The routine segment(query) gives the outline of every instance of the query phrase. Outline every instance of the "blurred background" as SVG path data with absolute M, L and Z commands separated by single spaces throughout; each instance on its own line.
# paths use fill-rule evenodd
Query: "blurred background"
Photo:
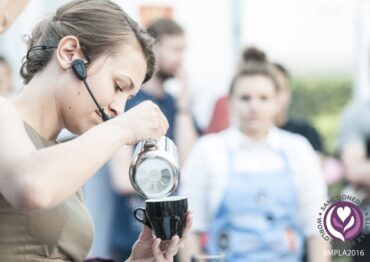
M 369 98 L 370 92 L 368 77 L 368 46 L 370 35 L 370 0 L 317 0 L 305 1 L 283 0 L 212 0 L 192 1 L 180 0 L 176 1 L 166 0 L 116 0 L 135 19 L 144 27 L 152 20 L 162 16 L 174 18 L 185 28 L 187 36 L 186 62 L 190 84 L 193 94 L 193 109 L 199 126 L 203 127 L 207 125 L 216 99 L 227 92 L 232 73 L 238 61 L 240 53 L 244 46 L 254 45 L 266 51 L 272 61 L 279 61 L 287 66 L 294 78 L 294 96 L 291 114 L 305 118 L 317 127 L 324 139 L 326 150 L 333 153 L 335 149 L 335 139 L 338 127 L 338 115 L 343 106 L 350 100 L 352 95 L 357 99 Z M 20 67 L 22 57 L 26 51 L 23 39 L 24 35 L 28 34 L 35 23 L 51 11 L 67 1 L 63 0 L 48 1 L 32 0 L 16 22 L 0 39 L 0 48 L 7 51 L 4 55 L 16 72 Z M 21 83 L 18 74 L 14 74 L 13 82 L 16 88 L 21 88 Z
M 323 140 L 326 153 L 330 155 L 336 155 L 336 145 L 340 115 L 345 105 L 353 100 L 365 100 L 370 97 L 369 74 L 370 12 L 370 0 L 235 0 L 203 0 L 199 1 L 183 0 L 116 0 L 129 14 L 144 27 L 153 20 L 162 17 L 173 18 L 183 26 L 186 32 L 187 39 L 186 66 L 192 93 L 192 109 L 197 123 L 201 129 L 206 128 L 210 120 L 215 101 L 227 93 L 232 76 L 239 61 L 241 51 L 247 46 L 255 45 L 266 52 L 271 61 L 277 61 L 285 65 L 293 75 L 293 96 L 290 114 L 295 117 L 305 119 L 317 128 Z M 46 1 L 38 0 L 31 0 L 27 7 L 9 30 L 0 37 L 0 50 L 7 50 L 0 54 L 8 60 L 13 71 L 12 83 L 15 88 L 14 95 L 22 86 L 21 79 L 18 73 L 22 59 L 26 52 L 24 36 L 31 32 L 32 26 L 43 17 L 67 1 L 63 0 Z M 171 92 L 176 93 L 176 83 L 167 87 Z

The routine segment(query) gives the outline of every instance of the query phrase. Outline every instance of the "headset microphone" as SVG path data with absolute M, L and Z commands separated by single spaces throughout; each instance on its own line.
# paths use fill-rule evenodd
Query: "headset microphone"
M 77 59 L 72 62 L 72 69 L 74 73 L 78 79 L 82 80 L 85 86 L 88 91 L 94 102 L 98 108 L 103 120 L 104 121 L 108 121 L 110 118 L 111 117 L 107 114 L 106 114 L 104 110 L 97 101 L 90 88 L 86 80 L 87 76 L 87 72 L 85 63 L 80 59 Z

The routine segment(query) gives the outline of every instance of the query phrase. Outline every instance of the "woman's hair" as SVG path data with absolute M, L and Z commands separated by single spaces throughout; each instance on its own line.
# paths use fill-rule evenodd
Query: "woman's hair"
M 279 63 L 275 62 L 276 63 L 272 63 L 273 65 L 276 69 L 278 71 L 284 75 L 284 76 L 290 80 L 291 76 L 290 73 L 286 67 Z
M 152 49 L 154 43 L 154 39 L 139 27 L 137 23 L 126 14 L 118 4 L 108 0 L 74 0 L 60 7 L 53 16 L 46 18 L 38 23 L 27 40 L 28 54 L 24 58 L 20 72 L 23 78 L 25 84 L 29 83 L 36 73 L 40 72 L 48 63 L 51 59 L 52 55 L 60 40 L 65 36 L 72 35 L 79 39 L 80 45 L 93 59 L 105 53 L 113 53 L 118 50 L 118 47 L 124 44 L 131 45 L 137 45 L 142 49 L 147 65 L 147 69 L 144 82 L 151 78 L 155 70 L 155 56 Z M 32 48 L 36 46 L 44 46 L 44 48 Z
M 262 51 L 254 47 L 249 47 L 244 50 L 242 54 L 242 58 L 243 60 L 236 74 L 233 78 L 230 86 L 229 93 L 229 97 L 233 94 L 235 87 L 237 81 L 241 78 L 247 76 L 254 76 L 259 75 L 264 76 L 270 79 L 274 85 L 276 90 L 279 89 L 274 72 L 274 67 L 270 63 L 267 58 L 266 54 Z

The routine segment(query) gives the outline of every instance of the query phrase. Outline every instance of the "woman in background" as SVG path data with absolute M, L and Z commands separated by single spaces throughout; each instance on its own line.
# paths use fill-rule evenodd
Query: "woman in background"
M 328 244 L 320 236 L 316 226 L 316 218 L 320 205 L 326 201 L 326 189 L 317 155 L 305 138 L 274 127 L 274 121 L 278 108 L 277 94 L 278 88 L 273 70 L 264 53 L 252 47 L 245 54 L 246 62 L 233 79 L 229 92 L 231 119 L 231 127 L 219 133 L 205 136 L 197 143 L 184 168 L 180 194 L 189 196 L 189 204 L 197 215 L 193 228 L 195 232 L 186 244 L 183 254 L 185 261 L 189 261 L 190 256 L 200 252 L 202 233 L 208 236 L 204 251 L 211 255 L 225 253 L 228 261 L 262 261 L 302 261 L 304 239 L 307 239 L 309 261 L 319 262 L 329 260 L 323 254 L 323 250 L 328 248 Z

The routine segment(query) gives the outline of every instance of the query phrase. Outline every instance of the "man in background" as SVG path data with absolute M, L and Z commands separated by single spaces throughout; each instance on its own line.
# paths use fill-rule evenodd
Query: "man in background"
M 27 0 L 1 0 L 0 3 L 0 34 L 1 34 L 7 30 L 25 7 L 29 1 Z
M 186 44 L 185 33 L 182 27 L 174 21 L 166 18 L 162 18 L 153 22 L 147 29 L 148 33 L 152 35 L 156 40 L 155 48 L 158 70 L 156 74 L 142 87 L 137 95 L 127 102 L 125 111 L 146 100 L 150 100 L 157 104 L 168 120 L 169 128 L 166 135 L 176 143 L 179 152 L 180 164 L 184 162 L 191 149 L 192 146 L 197 138 L 197 133 L 189 106 L 190 93 L 187 76 L 184 66 L 184 55 Z M 140 232 L 142 225 L 135 220 L 132 214 L 134 209 L 143 205 L 143 198 L 137 195 L 131 185 L 128 172 L 131 159 L 133 152 L 133 147 L 127 146 L 119 151 L 113 158 L 110 164 L 116 197 L 112 237 L 112 245 L 114 256 L 122 260 L 128 257 L 131 251 L 132 245 L 137 238 Z M 170 80 L 176 80 L 178 87 L 178 95 L 176 98 L 166 90 L 166 86 Z
M 339 135 L 339 153 L 345 169 L 345 176 L 350 185 L 345 190 L 351 190 L 351 194 L 362 200 L 361 206 L 366 212 L 370 212 L 370 202 L 369 198 L 370 188 L 370 108 L 370 101 L 356 101 L 349 105 L 343 112 Z M 364 250 L 365 255 L 353 257 L 353 262 L 359 262 L 370 261 L 370 232 L 365 232 L 365 238 L 354 247 L 357 249 Z

